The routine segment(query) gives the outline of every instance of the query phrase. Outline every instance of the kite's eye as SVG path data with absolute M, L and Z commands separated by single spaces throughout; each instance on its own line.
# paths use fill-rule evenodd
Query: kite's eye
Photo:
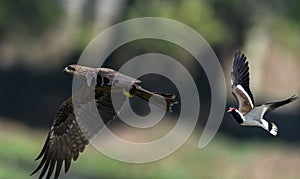
M 67 69 L 69 71 L 75 71 L 75 68 L 74 67 L 68 66 Z

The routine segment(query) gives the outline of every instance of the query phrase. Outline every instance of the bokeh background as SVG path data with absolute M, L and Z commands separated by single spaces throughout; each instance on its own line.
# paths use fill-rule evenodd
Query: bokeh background
M 0 178 L 37 178 L 37 176 L 28 176 L 38 163 L 33 161 L 40 151 L 59 105 L 71 95 L 72 78 L 61 71 L 66 65 L 76 63 L 84 49 L 95 36 L 110 26 L 128 19 L 149 16 L 170 18 L 186 24 L 198 31 L 209 43 L 220 60 L 228 85 L 228 107 L 236 104 L 230 90 L 230 68 L 233 54 L 237 49 L 245 52 L 250 62 L 251 87 L 257 103 L 284 99 L 300 92 L 300 1 L 294 0 L 281 1 L 277 0 L 255 1 L 237 0 L 213 0 L 209 1 L 199 0 L 158 0 L 148 1 L 126 0 L 44 0 L 40 1 L 28 0 L 1 0 L 0 5 L 0 149 Z M 225 114 L 221 127 L 213 141 L 206 148 L 199 150 L 197 146 L 210 106 L 210 91 L 204 71 L 185 50 L 173 44 L 163 41 L 147 39 L 135 41 L 124 45 L 111 54 L 105 63 L 106 67 L 117 69 L 128 60 L 138 55 L 153 52 L 165 54 L 175 58 L 187 67 L 197 83 L 201 102 L 201 112 L 197 126 L 193 134 L 184 146 L 165 159 L 147 164 L 127 164 L 109 158 L 98 152 L 90 145 L 72 166 L 68 174 L 62 174 L 61 178 L 208 178 L 298 178 L 300 174 L 300 136 L 299 132 L 300 122 L 299 101 L 274 111 L 267 117 L 278 125 L 279 133 L 278 137 L 273 137 L 261 129 L 240 127 L 229 115 Z M 128 130 L 119 125 L 120 121 L 116 120 L 113 125 L 114 131 L 121 133 L 129 139 L 138 141 L 143 139 L 143 134 L 164 133 L 173 127 L 180 107 L 175 107 L 174 113 L 156 127 L 142 131 L 136 130 Z M 166 80 L 156 76 L 144 78 L 143 86 L 150 90 L 169 89 L 169 83 L 157 84 L 157 80 Z M 137 101 L 144 107 L 136 109 L 137 113 L 147 113 L 147 104 Z

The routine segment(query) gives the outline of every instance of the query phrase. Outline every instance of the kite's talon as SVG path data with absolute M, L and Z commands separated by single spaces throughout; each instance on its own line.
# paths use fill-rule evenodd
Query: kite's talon
M 124 89 L 121 90 L 123 90 L 123 94 L 128 97 L 133 97 L 133 95 L 129 92 Z

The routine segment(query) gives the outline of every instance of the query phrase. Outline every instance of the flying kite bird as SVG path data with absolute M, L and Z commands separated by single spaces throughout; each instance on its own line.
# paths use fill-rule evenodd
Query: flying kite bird
M 265 103 L 261 105 L 254 106 L 254 99 L 249 86 L 249 69 L 248 62 L 245 55 L 240 53 L 241 52 L 236 52 L 232 63 L 231 80 L 232 92 L 237 101 L 239 106 L 238 109 L 234 107 L 230 107 L 227 112 L 232 114 L 234 118 L 240 125 L 245 126 L 256 126 L 261 127 L 266 130 L 271 134 L 275 136 L 277 135 L 278 130 L 277 126 L 273 123 L 267 122 L 264 118 L 265 114 L 279 107 L 294 101 L 298 98 L 293 96 L 285 100 L 276 102 Z
M 172 112 L 172 106 L 177 103 L 174 94 L 157 93 L 148 91 L 144 89 L 139 85 L 140 81 L 128 76 L 122 74 L 111 69 L 105 68 L 92 68 L 76 65 L 69 65 L 63 70 L 79 79 L 82 83 L 78 90 L 69 98 L 65 100 L 58 110 L 44 145 L 36 160 L 42 159 L 31 175 L 42 169 L 39 178 L 42 178 L 47 173 L 46 178 L 50 178 L 55 168 L 55 173 L 54 178 L 57 179 L 60 173 L 63 163 L 65 168 L 65 174 L 69 170 L 72 158 L 75 161 L 84 150 L 89 141 L 102 127 L 99 121 L 93 121 L 95 114 L 89 111 L 91 104 L 96 104 L 98 115 L 100 114 L 104 126 L 113 120 L 114 120 L 127 98 L 128 97 L 136 96 L 164 109 L 168 112 Z M 77 117 L 82 118 L 88 127 L 86 128 L 78 123 Z M 112 95 L 116 95 L 117 101 L 112 100 Z M 92 132 L 88 130 L 92 128 Z

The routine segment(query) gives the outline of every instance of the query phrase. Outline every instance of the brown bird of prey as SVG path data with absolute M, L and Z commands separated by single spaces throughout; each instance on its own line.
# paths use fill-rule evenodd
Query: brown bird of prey
M 127 97 L 136 96 L 164 109 L 168 112 L 172 111 L 172 106 L 177 103 L 174 94 L 170 94 L 151 92 L 144 89 L 139 85 L 140 81 L 128 76 L 122 74 L 111 69 L 105 68 L 93 68 L 76 65 L 69 65 L 63 70 L 79 79 L 82 83 L 78 90 L 60 106 L 56 114 L 52 125 L 44 145 L 36 160 L 41 159 L 40 163 L 31 175 L 42 169 L 39 178 L 42 178 L 47 173 L 46 178 L 50 178 L 55 168 L 55 172 L 54 179 L 58 178 L 63 164 L 64 162 L 65 174 L 69 170 L 72 159 L 77 160 L 79 153 L 83 152 L 90 139 L 101 129 L 101 123 L 97 126 L 94 120 L 89 126 L 96 130 L 86 131 L 78 122 L 77 117 L 92 120 L 95 115 L 88 112 L 89 105 L 93 99 L 96 105 L 98 114 L 100 114 L 104 126 L 113 120 L 114 120 L 125 101 Z M 112 95 L 117 95 L 117 105 L 112 99 Z M 83 106 L 88 106 L 83 109 Z

